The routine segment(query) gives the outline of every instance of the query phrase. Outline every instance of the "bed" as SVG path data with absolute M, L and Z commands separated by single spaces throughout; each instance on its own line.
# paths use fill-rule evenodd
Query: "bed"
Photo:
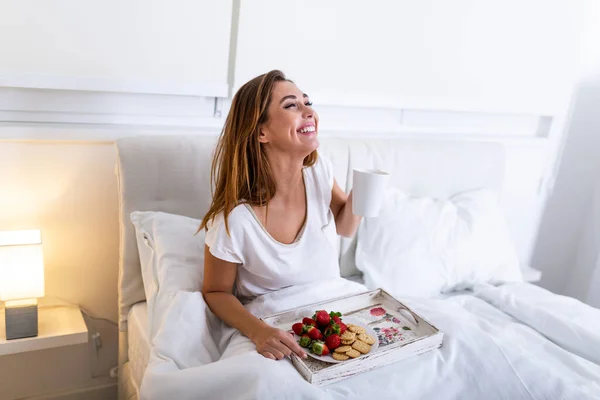
M 148 308 L 136 232 L 130 218 L 133 211 L 157 211 L 198 219 L 206 212 L 210 199 L 209 170 L 215 139 L 211 137 L 174 135 L 125 138 L 117 141 L 120 218 L 119 311 L 119 399 L 155 398 L 253 398 L 283 390 L 278 385 L 285 381 L 288 388 L 299 385 L 295 392 L 280 392 L 278 397 L 297 398 L 360 398 L 367 395 L 437 398 L 466 398 L 482 393 L 496 393 L 487 398 L 593 398 L 600 395 L 600 315 L 597 310 L 570 299 L 554 295 L 528 284 L 481 287 L 431 299 L 406 299 L 416 310 L 434 315 L 456 340 L 444 345 L 440 353 L 427 356 L 429 361 L 409 360 L 402 365 L 403 371 L 415 371 L 410 384 L 401 385 L 389 368 L 370 374 L 368 380 L 351 378 L 324 390 L 308 387 L 290 377 L 290 371 L 285 368 L 272 369 L 273 379 L 264 382 L 246 370 L 240 370 L 239 385 L 225 385 L 222 380 L 223 369 L 234 378 L 240 363 L 230 359 L 214 363 L 196 358 L 190 361 L 173 342 L 197 339 L 192 350 L 211 352 L 203 347 L 197 327 L 208 328 L 189 311 L 204 307 L 197 291 L 190 290 L 170 298 L 169 311 L 158 333 L 148 333 Z M 448 197 L 457 192 L 485 187 L 501 191 L 504 166 L 504 153 L 501 144 L 439 140 L 403 139 L 370 140 L 324 138 L 319 151 L 333 162 L 337 183 L 348 190 L 353 167 L 386 167 L 392 174 L 391 186 L 418 196 Z M 340 290 L 357 290 L 354 282 L 363 280 L 356 266 L 356 239 L 339 239 L 338 246 L 341 273 L 347 283 L 340 283 Z M 540 365 L 526 363 L 519 355 L 520 345 L 537 350 L 530 357 L 540 357 Z M 292 307 L 299 293 L 290 292 L 278 301 L 278 308 Z M 497 353 L 498 361 L 483 363 L 477 357 L 488 352 Z M 461 326 L 472 324 L 472 331 L 480 332 L 481 340 L 470 338 Z M 513 337 L 494 335 L 494 324 L 501 327 Z M 187 312 L 190 317 L 180 324 L 177 316 Z M 540 366 L 549 363 L 557 367 L 549 370 Z M 432 377 L 431 372 L 439 382 L 429 387 Z M 246 362 L 261 363 L 259 359 L 249 358 Z M 557 328 L 548 330 L 550 321 Z

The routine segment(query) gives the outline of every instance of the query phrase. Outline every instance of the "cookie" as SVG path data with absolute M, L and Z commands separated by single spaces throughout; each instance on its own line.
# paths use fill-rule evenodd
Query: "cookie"
M 349 359 L 349 356 L 343 353 L 339 353 L 335 352 L 332 355 L 332 357 L 336 360 L 340 361 L 344 361 Z
M 350 339 L 352 340 L 341 340 L 341 344 L 345 346 L 349 346 L 353 344 L 356 340 L 354 339 Z
M 371 349 L 371 346 L 359 340 L 357 340 L 352 344 L 352 348 L 359 351 L 360 353 L 365 354 L 369 353 Z
M 345 353 L 353 348 L 349 345 L 344 345 L 339 347 L 334 350 L 335 353 Z
M 345 354 L 350 357 L 352 358 L 356 358 L 360 356 L 361 354 L 360 352 L 354 349 L 352 349 L 345 353 Z
M 365 333 L 362 333 L 357 336 L 357 339 L 369 345 L 371 345 L 375 343 L 375 339 L 371 336 Z
M 355 325 L 348 325 L 348 330 L 357 334 L 366 333 L 366 330 L 362 327 Z
M 344 341 L 351 340 L 355 340 L 356 336 L 356 334 L 352 332 L 348 331 L 345 331 L 340 337 L 340 339 Z

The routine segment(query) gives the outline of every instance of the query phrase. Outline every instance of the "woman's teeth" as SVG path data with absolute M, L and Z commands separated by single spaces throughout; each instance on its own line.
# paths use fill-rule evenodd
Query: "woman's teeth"
M 304 133 L 315 132 L 315 126 L 306 126 L 308 127 L 301 128 L 299 131 L 300 133 Z

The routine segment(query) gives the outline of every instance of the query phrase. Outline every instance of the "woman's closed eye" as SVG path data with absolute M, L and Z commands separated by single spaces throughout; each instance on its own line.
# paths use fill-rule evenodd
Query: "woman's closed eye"
M 285 109 L 288 109 L 292 107 L 297 107 L 297 104 L 295 103 L 291 103 L 284 106 Z M 307 102 L 303 104 L 309 107 L 313 105 L 313 103 L 311 102 Z

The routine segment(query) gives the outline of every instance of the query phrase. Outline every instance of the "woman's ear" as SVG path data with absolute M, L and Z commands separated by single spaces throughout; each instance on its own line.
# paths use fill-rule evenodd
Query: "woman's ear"
M 265 130 L 264 126 L 259 126 L 259 134 L 258 139 L 260 143 L 267 143 L 269 142 L 266 132 L 265 134 Z

